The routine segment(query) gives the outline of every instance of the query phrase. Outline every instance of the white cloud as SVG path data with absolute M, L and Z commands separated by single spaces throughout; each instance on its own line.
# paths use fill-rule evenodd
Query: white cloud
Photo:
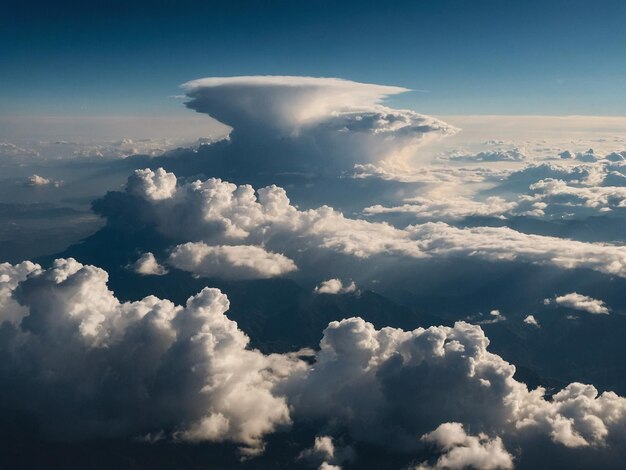
M 497 437 L 491 439 L 486 435 L 481 433 L 477 436 L 467 435 L 461 423 L 443 423 L 433 431 L 422 436 L 421 440 L 434 445 L 443 452 L 434 465 L 423 463 L 414 470 L 462 470 L 468 468 L 479 470 L 487 470 L 510 469 L 514 468 L 512 455 L 506 451 L 501 438 Z
M 526 324 L 534 326 L 538 328 L 540 327 L 540 325 L 538 321 L 534 316 L 535 315 L 528 315 L 524 318 L 523 322 Z
M 291 131 L 305 125 L 322 121 L 334 113 L 349 109 L 370 107 L 379 103 L 388 96 L 406 92 L 406 88 L 354 82 L 335 78 L 320 78 L 296 76 L 242 76 L 238 77 L 214 77 L 195 80 L 185 83 L 182 87 L 191 101 L 187 105 L 192 109 L 209 114 L 216 119 L 235 128 L 236 123 L 250 121 L 260 125 L 268 125 L 287 129 Z
M 516 443 L 528 438 L 548 440 L 563 447 L 602 447 L 619 441 L 626 422 L 626 399 L 608 391 L 599 395 L 594 386 L 572 383 L 548 400 L 544 398 L 545 389 L 528 390 L 526 386 L 513 378 L 515 368 L 500 357 L 487 351 L 488 340 L 479 326 L 458 322 L 452 328 L 440 326 L 406 331 L 393 328 L 377 329 L 360 318 L 352 318 L 331 323 L 325 331 L 313 368 L 292 374 L 285 386 L 296 419 L 321 422 L 338 431 L 347 430 L 355 440 L 377 443 L 396 450 L 413 451 L 420 449 L 419 437 L 443 423 L 460 423 L 478 433 L 501 436 L 502 441 L 481 436 L 468 439 L 466 447 L 482 444 L 473 449 L 480 454 L 482 447 L 505 454 L 502 442 Z M 472 454 L 469 450 L 460 449 L 457 454 Z
M 440 158 L 452 161 L 485 162 L 516 162 L 523 161 L 528 157 L 518 148 L 511 149 L 502 149 L 483 151 L 473 154 L 464 154 L 454 153 Z
M 481 320 L 474 322 L 477 324 L 492 324 L 501 322 L 506 320 L 506 316 L 502 315 L 500 311 L 496 309 L 490 311 L 489 316 L 487 319 Z
M 168 270 L 157 261 L 153 253 L 147 252 L 142 255 L 132 266 L 133 270 L 137 273 L 143 275 L 156 275 L 158 276 L 167 274 Z
M 338 294 L 353 293 L 357 291 L 356 283 L 352 280 L 349 285 L 344 286 L 341 280 L 335 278 L 324 281 L 318 286 L 315 286 L 314 293 L 319 294 Z
M 9 385 L 0 390 L 1 403 L 14 410 L 35 413 L 43 432 L 65 439 L 83 439 L 91 437 L 127 437 L 159 434 L 188 441 L 228 441 L 240 444 L 243 454 L 252 455 L 263 450 L 263 436 L 291 422 L 286 399 L 274 393 L 275 386 L 293 369 L 304 365 L 288 355 L 264 355 L 248 348 L 248 338 L 225 314 L 229 306 L 228 299 L 219 290 L 206 288 L 181 306 L 150 296 L 136 302 L 120 302 L 107 287 L 107 273 L 95 267 L 83 265 L 72 259 L 61 259 L 45 272 L 34 265 L 2 266 L 2 301 L 5 306 L 12 293 L 24 309 L 19 325 L 2 309 L 2 321 L 13 323 L 13 329 L 5 330 L 0 350 L 0 373 L 2 382 Z
M 520 261 L 543 265 L 552 265 L 565 269 L 589 269 L 626 278 L 626 247 L 608 244 L 579 242 L 560 238 L 522 233 L 506 227 L 487 227 L 457 228 L 442 222 L 411 225 L 401 230 L 387 224 L 349 218 L 327 206 L 304 211 L 299 210 L 291 204 L 284 189 L 273 185 L 259 189 L 257 194 L 250 185 L 239 186 L 216 179 L 176 185 L 176 175 L 162 171 L 139 170 L 129 181 L 127 191 L 131 194 L 143 198 L 151 204 L 150 210 L 143 209 L 137 217 L 154 224 L 162 234 L 177 240 L 202 241 L 208 245 L 256 245 L 270 251 L 285 251 L 285 255 L 296 260 L 304 252 L 330 251 L 358 258 L 367 258 L 379 255 L 418 258 L 458 256 L 476 257 L 488 260 Z
M 152 201 L 156 201 L 171 198 L 176 190 L 177 178 L 173 173 L 169 173 L 160 168 L 155 171 L 149 169 L 137 170 L 128 178 L 127 189 L 129 193 L 145 198 Z
M 535 192 L 534 198 L 549 204 L 558 204 L 567 206 L 570 211 L 572 206 L 583 206 L 600 210 L 601 211 L 608 211 L 615 207 L 626 208 L 626 187 L 600 186 L 574 186 L 561 180 L 549 179 L 543 179 L 531 185 L 530 189 Z
M 168 259 L 168 263 L 176 268 L 190 272 L 200 276 L 209 277 L 217 277 L 227 279 L 261 279 L 280 276 L 296 270 L 296 265 L 292 260 L 281 254 L 269 252 L 258 246 L 239 245 L 231 246 L 222 245 L 218 246 L 210 246 L 202 242 L 190 243 L 175 246 Z
M 312 447 L 302 451 L 298 458 L 312 466 L 321 466 L 318 468 L 340 468 L 340 464 L 351 461 L 355 458 L 354 450 L 349 446 L 341 447 L 336 446 L 331 436 L 316 436 Z
M 246 456 L 263 451 L 263 437 L 296 420 L 315 423 L 327 430 L 301 458 L 323 465 L 339 465 L 352 458 L 353 450 L 333 444 L 332 434 L 347 431 L 352 440 L 377 443 L 390 450 L 419 451 L 427 443 L 435 444 L 441 453 L 434 468 L 465 464 L 485 468 L 506 467 L 511 457 L 504 448 L 516 448 L 527 437 L 549 441 L 563 447 L 594 448 L 617 445 L 626 425 L 626 399 L 608 391 L 600 394 L 593 386 L 573 383 L 546 400 L 542 388 L 532 391 L 512 377 L 516 368 L 486 349 L 489 342 L 480 326 L 459 322 L 452 327 L 441 326 L 408 331 L 392 328 L 378 329 L 358 317 L 329 323 L 311 366 L 289 355 L 264 355 L 248 348 L 248 339 L 226 315 L 229 300 L 216 289 L 205 288 L 182 306 L 151 296 L 136 302 L 120 302 L 107 287 L 107 272 L 69 259 L 56 261 L 50 269 L 42 270 L 35 264 L 0 265 L 3 341 L 0 345 L 0 378 L 7 386 L 0 389 L 0 399 L 12 409 L 34 413 L 45 432 L 65 439 L 144 436 L 150 441 L 158 436 L 189 441 L 235 442 Z M 19 316 L 13 311 L 5 306 L 19 301 Z
M 40 176 L 36 174 L 34 174 L 27 178 L 26 183 L 29 186 L 44 186 L 49 185 L 54 183 L 53 180 Z
M 19 283 L 27 278 L 29 274 L 38 272 L 42 269 L 40 265 L 27 261 L 14 265 L 7 263 L 0 263 L 0 324 L 7 322 L 17 326 L 29 311 L 22 306 L 13 298 L 12 293 Z
M 545 299 L 543 303 L 547 305 L 554 303 L 557 305 L 594 314 L 609 314 L 609 310 L 603 301 L 599 300 L 575 292 L 567 294 L 561 296 L 557 296 L 553 299 Z
M 364 209 L 364 213 L 369 214 L 404 213 L 414 214 L 416 218 L 444 220 L 455 220 L 473 216 L 478 216 L 504 218 L 507 213 L 517 207 L 517 203 L 507 201 L 503 198 L 496 196 L 489 197 L 482 201 L 476 201 L 465 197 L 457 196 L 435 198 L 420 196 L 406 199 L 404 205 L 391 207 L 385 207 L 378 205 L 371 206 Z
M 457 129 L 437 119 L 406 110 L 389 108 L 380 104 L 386 97 L 408 91 L 404 88 L 354 82 L 335 78 L 276 76 L 252 76 L 248 77 L 217 77 L 195 80 L 182 85 L 190 100 L 185 104 L 190 108 L 208 115 L 234 128 L 232 137 L 233 145 L 243 145 L 250 140 L 256 146 L 271 146 L 273 159 L 264 160 L 264 171 L 284 171 L 295 168 L 306 168 L 315 171 L 348 170 L 356 163 L 388 161 L 405 161 L 413 156 L 417 147 L 432 138 L 453 134 Z M 296 141 L 307 144 L 296 153 L 290 151 L 288 157 L 283 158 L 286 149 Z M 261 158 L 262 151 L 257 154 L 247 156 L 248 160 Z

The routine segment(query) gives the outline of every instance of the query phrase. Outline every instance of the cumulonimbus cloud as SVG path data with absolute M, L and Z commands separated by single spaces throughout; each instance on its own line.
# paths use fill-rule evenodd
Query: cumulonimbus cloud
M 389 96 L 409 91 L 405 88 L 363 83 L 333 78 L 278 76 L 216 77 L 195 80 L 181 85 L 189 99 L 186 105 L 193 110 L 207 114 L 233 128 L 231 145 L 239 150 L 230 156 L 236 159 L 241 171 L 262 160 L 264 171 L 283 171 L 304 170 L 325 173 L 351 169 L 354 164 L 386 161 L 405 162 L 412 156 L 418 146 L 432 138 L 453 134 L 457 129 L 437 119 L 408 110 L 391 108 L 383 105 L 382 101 Z M 247 146 L 253 144 L 254 152 Z

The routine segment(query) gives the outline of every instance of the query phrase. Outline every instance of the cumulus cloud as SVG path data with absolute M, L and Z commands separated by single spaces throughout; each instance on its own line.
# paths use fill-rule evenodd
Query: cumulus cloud
M 490 311 L 489 316 L 487 319 L 480 320 L 475 322 L 477 324 L 492 324 L 502 322 L 502 321 L 506 321 L 506 316 L 503 315 L 499 310 L 495 309 Z
M 353 293 L 357 291 L 356 283 L 352 280 L 349 285 L 344 286 L 341 280 L 336 278 L 323 281 L 319 286 L 315 286 L 314 293 L 319 294 L 338 294 Z
M 34 174 L 27 178 L 25 183 L 27 186 L 31 186 L 35 187 L 39 186 L 43 186 L 52 185 L 50 184 L 58 185 L 52 179 L 46 178 L 36 174 Z
M 424 440 L 438 443 L 445 453 L 442 459 L 457 463 L 462 457 L 486 464 L 491 459 L 510 468 L 512 459 L 505 450 L 504 443 L 511 442 L 512 448 L 527 438 L 541 439 L 562 447 L 595 448 L 613 445 L 622 446 L 621 436 L 626 422 L 626 400 L 611 392 L 599 393 L 593 386 L 573 382 L 548 400 L 542 387 L 529 391 L 526 385 L 514 379 L 515 367 L 486 349 L 489 342 L 479 326 L 458 322 L 452 327 L 434 327 L 405 331 L 393 328 L 376 329 L 359 317 L 329 323 L 320 344 L 314 367 L 293 373 L 285 385 L 296 419 L 322 422 L 337 432 L 347 431 L 356 440 L 375 443 L 401 451 L 418 451 L 425 443 L 418 437 L 428 434 Z M 465 435 L 460 424 L 478 433 L 478 437 Z M 443 423 L 456 423 L 439 427 Z
M 341 468 L 340 465 L 353 460 L 355 456 L 354 450 L 349 446 L 336 446 L 331 436 L 316 436 L 312 447 L 302 451 L 298 458 L 303 461 L 312 466 L 321 466 L 318 468 Z
M 454 470 L 462 470 L 468 468 L 479 470 L 487 470 L 510 469 L 514 468 L 512 455 L 506 451 L 501 438 L 497 437 L 491 439 L 486 435 L 481 433 L 477 436 L 467 435 L 461 423 L 443 423 L 433 431 L 422 436 L 420 440 L 434 445 L 443 453 L 433 465 L 425 463 L 417 466 L 415 470 L 437 470 L 441 469 Z
M 59 259 L 46 271 L 34 264 L 0 265 L 0 309 L 3 337 L 0 352 L 0 405 L 33 415 L 43 432 L 61 439 L 144 436 L 148 440 L 159 436 L 176 440 L 237 443 L 246 457 L 262 452 L 264 437 L 296 420 L 321 426 L 326 430 L 300 458 L 314 465 L 337 466 L 354 458 L 351 448 L 334 444 L 331 436 L 345 432 L 355 441 L 378 444 L 391 451 L 421 452 L 434 444 L 438 455 L 434 469 L 463 463 L 481 468 L 506 468 L 512 457 L 505 449 L 517 448 L 529 436 L 564 447 L 589 448 L 618 445 L 626 425 L 626 399 L 608 391 L 601 394 L 592 386 L 573 382 L 548 400 L 542 387 L 532 391 L 513 378 L 515 367 L 486 349 L 489 343 L 481 327 L 458 321 L 453 327 L 439 326 L 409 331 L 393 328 L 378 329 L 358 317 L 329 323 L 310 366 L 290 355 L 265 355 L 248 347 L 248 339 L 226 315 L 229 300 L 217 289 L 205 288 L 182 306 L 151 296 L 135 302 L 120 302 L 107 287 L 107 272 L 71 259 Z
M 0 263 L 0 324 L 7 322 L 17 326 L 28 313 L 28 310 L 23 307 L 13 298 L 12 294 L 18 284 L 26 279 L 30 273 L 38 273 L 41 269 L 40 265 L 27 261 L 14 265 L 7 263 Z
M 623 246 L 597 243 L 586 243 L 554 237 L 520 233 L 507 227 L 496 227 L 456 228 L 441 222 L 410 226 L 406 230 L 411 233 L 411 238 L 419 242 L 420 249 L 432 256 L 447 256 L 458 255 L 478 257 L 490 260 L 519 260 L 544 265 L 554 265 L 564 269 L 585 268 L 626 278 L 626 250 Z
M 296 265 L 292 260 L 281 254 L 269 252 L 258 246 L 239 245 L 231 246 L 210 246 L 202 242 L 189 243 L 175 246 L 168 259 L 168 263 L 176 268 L 187 271 L 200 276 L 209 277 L 218 277 L 226 279 L 261 279 L 279 276 L 297 270 Z
M 189 441 L 229 441 L 239 444 L 244 455 L 252 455 L 263 450 L 263 436 L 291 422 L 286 399 L 274 393 L 275 385 L 294 369 L 303 365 L 290 356 L 266 355 L 248 348 L 248 337 L 225 315 L 230 302 L 219 290 L 206 288 L 181 306 L 150 296 L 136 302 L 120 302 L 107 287 L 107 273 L 99 268 L 83 265 L 72 259 L 58 259 L 48 271 L 31 264 L 12 266 L 2 265 L 2 306 L 3 340 L 0 346 L 0 403 L 6 408 L 32 414 L 44 432 L 61 439 L 81 439 L 93 437 L 128 437 L 162 433 L 174 439 Z M 19 302 L 21 321 L 15 323 L 15 313 L 5 307 L 14 298 Z
M 175 174 L 166 172 L 164 169 L 160 168 L 155 171 L 148 169 L 142 169 L 134 171 L 132 175 L 128 178 L 127 188 L 129 193 L 140 196 L 152 201 L 156 201 L 171 198 L 176 190 L 176 186 L 177 180 Z
M 163 266 L 159 264 L 152 252 L 147 252 L 142 255 L 132 266 L 133 270 L 137 273 L 143 275 L 156 275 L 158 276 L 167 274 L 168 270 Z
M 493 261 L 520 261 L 543 265 L 552 265 L 565 269 L 589 269 L 626 278 L 626 248 L 618 245 L 579 242 L 560 238 L 522 233 L 506 227 L 485 227 L 457 228 L 442 222 L 418 224 L 399 229 L 388 224 L 348 218 L 328 206 L 302 211 L 291 204 L 284 189 L 273 185 L 255 191 L 250 185 L 239 186 L 215 178 L 177 185 L 175 174 L 162 171 L 139 170 L 128 182 L 127 193 L 144 201 L 147 205 L 140 205 L 136 218 L 155 226 L 160 233 L 174 240 L 201 242 L 211 246 L 228 245 L 253 245 L 271 252 L 284 252 L 285 256 L 296 260 L 304 252 L 332 252 L 363 259 L 375 256 L 399 256 L 418 258 L 459 256 L 476 257 Z M 125 211 L 134 205 L 129 200 Z
M 534 326 L 538 328 L 540 327 L 540 325 L 538 321 L 534 316 L 535 315 L 528 315 L 524 318 L 523 322 L 526 324 Z
M 603 301 L 574 292 L 560 296 L 557 296 L 553 299 L 545 299 L 544 304 L 548 305 L 552 304 L 586 312 L 592 314 L 609 314 L 609 310 Z

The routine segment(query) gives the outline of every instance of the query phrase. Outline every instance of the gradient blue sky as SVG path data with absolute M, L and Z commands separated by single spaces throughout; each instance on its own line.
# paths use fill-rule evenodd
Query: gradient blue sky
M 360 81 L 397 85 L 423 90 L 392 99 L 394 104 L 431 114 L 559 114 L 626 115 L 626 2 L 615 0 L 523 0 L 423 0 L 388 2 L 277 1 L 271 2 L 152 1 L 148 2 L 32 2 L 3 2 L 0 24 L 0 114 L 9 115 L 178 115 L 188 112 L 174 96 L 180 83 L 199 77 L 262 74 L 333 76 Z

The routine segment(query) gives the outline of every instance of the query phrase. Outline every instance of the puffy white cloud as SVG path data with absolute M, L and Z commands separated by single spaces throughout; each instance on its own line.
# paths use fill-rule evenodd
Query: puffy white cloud
M 157 261 L 153 253 L 147 252 L 142 255 L 131 267 L 137 273 L 143 275 L 158 275 L 158 276 L 167 274 L 168 270 Z
M 360 258 L 367 258 L 378 255 L 423 258 L 441 256 L 467 256 L 493 260 L 520 261 L 569 269 L 584 268 L 626 278 L 626 247 L 608 244 L 579 242 L 560 238 L 522 233 L 506 227 L 457 228 L 442 222 L 411 225 L 401 230 L 388 224 L 349 218 L 327 206 L 301 211 L 291 204 L 284 189 L 273 185 L 259 189 L 257 194 L 250 185 L 239 186 L 216 179 L 197 181 L 176 186 L 174 174 L 161 171 L 140 170 L 129 180 L 127 192 L 147 200 L 150 210 L 143 210 L 136 216 L 154 224 L 161 233 L 176 240 L 202 241 L 208 245 L 256 245 L 270 251 L 284 251 L 286 256 L 297 260 L 303 251 L 329 251 Z
M 261 279 L 279 276 L 297 270 L 296 265 L 292 260 L 281 254 L 269 252 L 258 246 L 239 245 L 231 246 L 226 245 L 210 246 L 202 242 L 191 242 L 174 247 L 168 259 L 168 263 L 176 268 L 190 272 L 200 276 L 211 277 L 218 277 L 226 279 Z
M 356 283 L 352 280 L 349 285 L 344 286 L 342 280 L 334 278 L 324 281 L 318 286 L 315 286 L 314 293 L 319 294 L 336 294 L 353 293 L 357 291 Z
M 574 292 L 560 296 L 557 296 L 553 299 L 545 299 L 544 304 L 548 305 L 552 303 L 560 306 L 583 311 L 593 314 L 609 314 L 609 310 L 603 301 Z
M 129 177 L 127 185 L 127 190 L 132 194 L 140 196 L 149 200 L 156 201 L 171 198 L 176 190 L 177 178 L 173 173 L 169 173 L 160 168 L 155 171 L 148 169 L 135 170 L 133 174 Z
M 48 178 L 46 178 L 36 174 L 34 174 L 29 177 L 28 177 L 26 181 L 26 185 L 31 186 L 44 186 L 49 185 L 54 183 L 54 181 Z
M 62 439 L 79 439 L 93 437 L 127 437 L 159 434 L 189 441 L 237 442 L 245 455 L 252 455 L 263 450 L 263 436 L 291 422 L 286 399 L 274 393 L 275 385 L 295 368 L 305 366 L 288 355 L 264 355 L 248 348 L 248 337 L 225 315 L 230 302 L 219 290 L 206 288 L 181 306 L 150 296 L 136 302 L 120 302 L 107 287 L 107 273 L 99 268 L 83 265 L 72 259 L 59 259 L 49 270 L 41 270 L 35 265 L 2 266 L 2 321 L 14 325 L 5 331 L 0 349 L 0 401 L 11 409 L 33 414 L 44 431 Z M 6 310 L 7 300 L 12 295 L 24 309 L 19 325 Z
M 342 463 L 351 461 L 355 458 L 354 450 L 349 446 L 344 447 L 335 445 L 331 436 L 316 436 L 312 447 L 302 451 L 298 458 L 313 466 L 321 465 L 319 468 L 339 468 Z
M 27 261 L 14 265 L 7 263 L 0 263 L 0 324 L 8 322 L 14 325 L 19 325 L 23 317 L 28 314 L 28 310 L 14 300 L 12 293 L 19 283 L 27 278 L 29 274 L 38 272 L 42 269 L 40 265 Z
M 482 433 L 477 436 L 467 435 L 461 423 L 443 423 L 433 431 L 422 436 L 421 440 L 434 445 L 443 452 L 434 465 L 423 463 L 414 470 L 437 470 L 441 469 L 454 470 L 462 470 L 468 468 L 479 470 L 513 469 L 513 456 L 507 452 L 500 437 L 490 438 Z
M 360 318 L 352 318 L 331 323 L 325 331 L 313 368 L 292 374 L 285 386 L 297 420 L 325 421 L 327 426 L 338 431 L 347 430 L 355 440 L 373 442 L 404 451 L 420 449 L 419 437 L 446 422 L 460 423 L 476 432 L 500 436 L 502 441 L 482 436 L 465 438 L 454 425 L 456 433 L 448 433 L 448 445 L 463 442 L 459 450 L 447 456 L 484 456 L 486 451 L 508 461 L 502 442 L 521 442 L 526 438 L 543 439 L 564 447 L 602 447 L 620 441 L 626 422 L 626 400 L 611 392 L 598 393 L 594 386 L 572 383 L 547 401 L 542 387 L 532 391 L 512 377 L 516 369 L 500 357 L 487 351 L 488 340 L 479 326 L 458 322 L 452 328 L 443 326 L 405 331 L 393 328 L 377 329 Z M 430 436 L 434 440 L 444 443 L 445 429 Z
M 526 316 L 523 321 L 526 324 L 534 326 L 538 328 L 540 327 L 540 325 L 537 319 L 532 314 Z

